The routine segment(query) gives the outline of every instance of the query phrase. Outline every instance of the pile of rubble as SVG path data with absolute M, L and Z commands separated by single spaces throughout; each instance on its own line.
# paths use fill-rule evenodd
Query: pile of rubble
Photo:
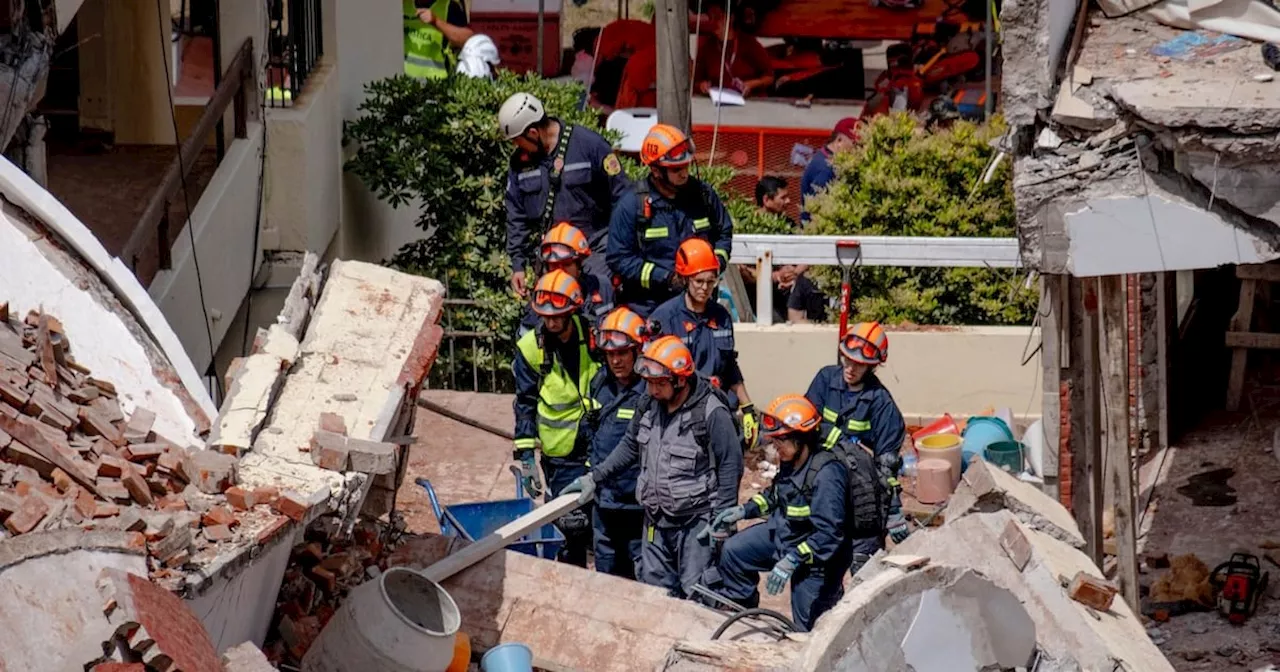
M 297 495 L 268 488 L 249 490 L 237 486 L 237 457 L 180 445 L 153 431 L 156 414 L 139 406 L 127 418 L 111 382 L 94 378 L 89 370 L 75 362 L 70 343 L 56 317 L 32 311 L 20 322 L 10 319 L 7 304 L 0 304 L 0 524 L 0 540 L 29 532 L 68 528 L 121 530 L 140 534 L 148 552 L 151 578 L 172 589 L 181 584 L 181 567 L 217 555 L 219 545 L 237 540 L 239 526 L 251 516 L 303 518 L 306 506 Z
M 352 589 L 369 579 L 376 578 L 388 565 L 387 557 L 398 544 L 401 531 L 370 521 L 360 521 L 348 535 L 341 531 L 339 518 L 330 516 L 319 519 L 307 529 L 303 542 L 294 547 L 277 600 L 272 629 L 267 635 L 264 651 L 272 664 L 297 666 Z

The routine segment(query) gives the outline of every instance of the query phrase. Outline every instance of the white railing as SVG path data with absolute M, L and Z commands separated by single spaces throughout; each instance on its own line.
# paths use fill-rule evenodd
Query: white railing
M 1016 238 L 868 236 L 768 235 L 754 234 L 734 235 L 730 263 L 756 265 L 758 279 L 771 278 L 774 264 L 838 265 L 851 263 L 864 266 L 1017 268 L 1021 266 L 1018 242 Z M 773 323 L 772 289 L 771 282 L 757 282 L 756 324 L 768 325 Z

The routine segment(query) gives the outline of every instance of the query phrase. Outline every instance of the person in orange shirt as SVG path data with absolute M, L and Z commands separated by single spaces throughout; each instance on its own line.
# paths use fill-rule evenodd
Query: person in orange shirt
M 734 16 L 732 22 L 725 9 L 717 2 L 711 3 L 706 12 L 710 31 L 699 38 L 694 76 L 695 85 L 700 93 L 707 94 L 711 88 L 722 86 L 736 90 L 745 97 L 765 93 L 775 82 L 774 68 L 771 57 L 757 39 L 741 30 L 741 14 Z M 723 55 L 723 78 L 720 68 Z M 727 49 L 721 39 L 727 39 Z
M 615 106 L 616 109 L 640 108 L 648 107 L 652 108 L 657 106 L 656 57 L 656 44 L 649 44 L 638 51 L 629 59 L 623 71 Z

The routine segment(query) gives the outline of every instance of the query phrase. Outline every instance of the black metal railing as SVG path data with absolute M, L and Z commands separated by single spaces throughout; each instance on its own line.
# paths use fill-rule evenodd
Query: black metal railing
M 323 51 L 323 23 L 321 9 L 322 0 L 269 0 L 270 15 L 269 56 L 267 75 L 266 106 L 275 108 L 292 106 L 300 94 L 308 77 L 314 70 Z

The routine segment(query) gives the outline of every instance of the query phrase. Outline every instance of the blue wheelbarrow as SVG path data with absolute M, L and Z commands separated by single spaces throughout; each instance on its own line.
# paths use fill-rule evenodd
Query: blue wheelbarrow
M 415 483 L 424 489 L 429 498 L 443 535 L 460 537 L 472 541 L 488 536 L 503 526 L 534 510 L 537 503 L 532 499 L 524 496 L 522 484 L 516 479 L 516 499 L 448 505 L 442 508 L 432 485 L 427 478 L 416 478 Z M 546 559 L 555 559 L 566 538 L 554 524 L 548 523 L 535 532 L 507 545 L 509 550 Z

